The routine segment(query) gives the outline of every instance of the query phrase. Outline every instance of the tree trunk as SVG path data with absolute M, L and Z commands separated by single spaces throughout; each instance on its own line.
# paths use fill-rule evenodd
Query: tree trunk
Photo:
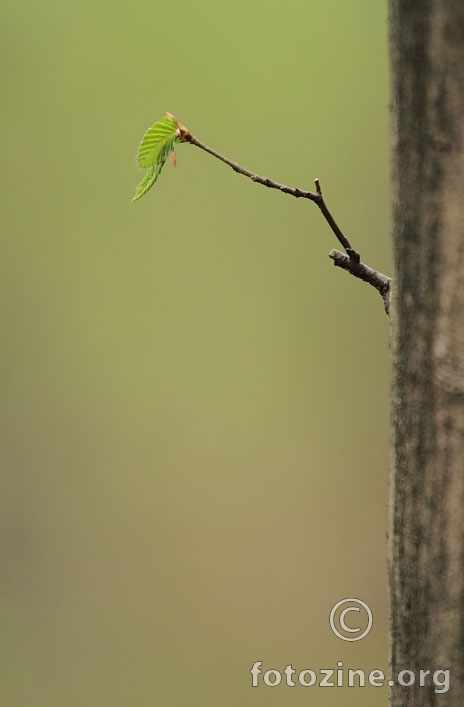
M 390 0 L 390 33 L 392 84 L 392 144 L 393 236 L 395 265 L 392 322 L 393 373 L 392 394 L 392 469 L 389 541 L 391 616 L 391 678 L 396 684 L 391 690 L 392 707 L 456 707 L 464 703 L 464 0 Z M 415 684 L 410 687 L 398 685 L 398 674 L 405 669 L 415 672 Z M 446 692 L 446 676 L 438 671 L 450 670 L 449 688 Z M 420 671 L 430 671 L 420 687 Z M 401 681 L 410 683 L 412 675 L 404 674 Z

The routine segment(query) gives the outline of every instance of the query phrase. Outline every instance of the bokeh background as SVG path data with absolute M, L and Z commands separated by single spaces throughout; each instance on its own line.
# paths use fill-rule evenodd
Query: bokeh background
M 390 273 L 388 155 L 388 70 L 386 7 L 371 0 L 285 3 L 239 0 L 232 4 L 101 0 L 20 1 L 3 5 L 2 58 L 2 361 L 1 622 L 0 701 L 3 707 L 99 707 L 209 705 L 386 705 L 384 688 L 251 687 L 250 666 L 260 659 L 265 669 L 337 668 L 387 669 L 386 515 L 388 451 L 388 327 L 380 298 L 372 289 L 332 266 L 327 254 L 337 243 L 314 205 L 255 185 L 191 145 L 180 145 L 176 170 L 168 164 L 152 192 L 135 205 L 129 202 L 142 175 L 133 158 L 145 129 L 169 110 L 201 140 L 253 170 L 287 184 L 310 189 L 318 176 L 333 214 L 369 264 Z M 374 628 L 362 642 L 344 643 L 330 632 L 328 617 L 333 604 L 350 595 L 367 601 L 374 614 Z

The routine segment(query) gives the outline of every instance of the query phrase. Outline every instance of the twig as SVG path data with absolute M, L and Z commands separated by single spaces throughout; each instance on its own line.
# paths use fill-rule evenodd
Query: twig
M 323 198 L 319 180 L 315 180 L 316 188 L 316 192 L 302 190 L 296 187 L 289 187 L 269 179 L 253 173 L 237 163 L 232 161 L 199 141 L 194 136 L 190 134 L 190 138 L 185 139 L 187 141 L 212 155 L 230 166 L 234 171 L 243 175 L 249 178 L 253 181 L 269 188 L 276 189 L 280 191 L 291 195 L 297 198 L 305 198 L 314 202 L 320 209 L 322 213 L 338 240 L 349 256 L 359 261 L 359 256 L 352 247 L 348 239 L 343 233 L 336 223 L 325 203 Z
M 334 261 L 334 265 L 347 271 L 354 276 L 373 286 L 379 293 L 382 297 L 387 315 L 389 315 L 390 309 L 391 291 L 392 279 L 366 265 L 360 261 L 356 262 L 346 255 L 335 249 L 329 253 L 329 257 Z
M 346 236 L 337 224 L 324 201 L 319 180 L 315 180 L 316 192 L 302 190 L 296 187 L 289 187 L 262 176 L 256 174 L 224 156 L 198 140 L 188 131 L 184 127 L 183 141 L 193 144 L 228 165 L 236 172 L 249 178 L 254 182 L 269 188 L 275 189 L 298 198 L 305 198 L 315 203 L 319 208 L 326 221 L 347 255 L 333 249 L 328 256 L 334 261 L 334 265 L 348 271 L 353 275 L 372 285 L 382 296 L 387 314 L 389 314 L 390 302 L 391 279 L 362 263 L 358 252 L 354 249 Z

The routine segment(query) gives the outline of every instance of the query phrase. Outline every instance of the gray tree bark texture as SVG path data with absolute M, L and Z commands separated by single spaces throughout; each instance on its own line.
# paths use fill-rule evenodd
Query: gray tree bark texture
M 464 0 L 390 0 L 393 234 L 394 262 L 392 326 L 393 375 L 392 380 L 392 471 L 389 528 L 389 564 L 391 613 L 391 679 L 396 682 L 390 693 L 392 707 L 458 707 L 464 704 Z M 437 693 L 431 679 L 436 670 L 450 670 L 449 691 Z M 404 670 L 415 671 L 415 684 L 409 687 L 398 685 L 397 674 Z M 420 670 L 431 672 L 420 687 Z

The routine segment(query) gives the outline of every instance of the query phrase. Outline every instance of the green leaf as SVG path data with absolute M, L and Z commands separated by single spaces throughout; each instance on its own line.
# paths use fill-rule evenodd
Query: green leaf
M 168 114 L 159 121 L 154 124 L 145 134 L 140 145 L 137 157 L 139 166 L 147 168 L 148 170 L 144 178 L 137 188 L 136 192 L 132 200 L 133 202 L 138 200 L 150 190 L 157 180 L 168 157 L 174 150 L 178 142 L 182 140 L 182 136 L 179 133 L 179 123 Z
M 148 168 L 156 164 L 160 157 L 165 155 L 164 160 L 165 161 L 177 142 L 176 132 L 178 131 L 178 123 L 171 117 L 166 115 L 147 130 L 140 145 L 137 158 L 138 163 L 140 167 Z
M 138 186 L 135 194 L 132 200 L 133 203 L 138 200 L 148 192 L 152 187 L 156 181 L 159 174 L 161 170 L 158 171 L 158 173 L 155 173 L 155 168 L 151 166 L 148 170 L 143 180 Z

